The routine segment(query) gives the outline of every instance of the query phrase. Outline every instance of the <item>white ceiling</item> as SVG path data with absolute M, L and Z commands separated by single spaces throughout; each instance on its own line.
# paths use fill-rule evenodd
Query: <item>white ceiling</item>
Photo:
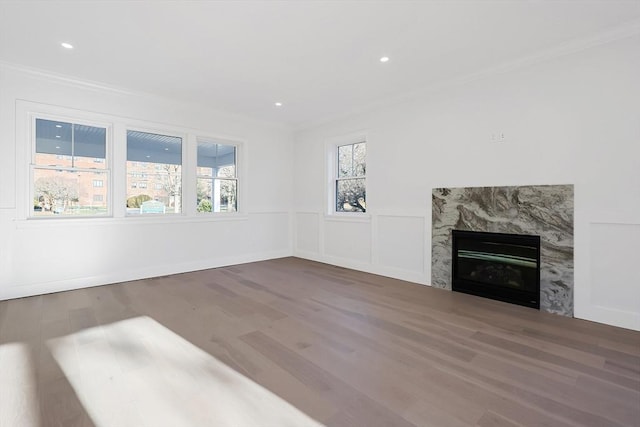
M 527 1 L 237 1 L 0 1 L 0 61 L 33 67 L 79 78 L 196 103 L 223 111 L 299 127 L 344 115 L 402 97 L 413 92 L 519 60 L 622 28 L 640 29 L 640 1 L 531 0 Z M 59 46 L 65 40 L 76 47 L 69 51 Z M 384 54 L 392 59 L 384 65 L 378 61 Z M 282 108 L 273 107 L 276 101 L 284 102 Z

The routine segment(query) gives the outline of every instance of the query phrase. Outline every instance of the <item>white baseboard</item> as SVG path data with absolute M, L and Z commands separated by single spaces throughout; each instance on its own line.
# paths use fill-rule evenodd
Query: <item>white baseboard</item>
M 584 310 L 574 310 L 574 317 L 584 320 L 596 322 L 633 330 L 640 331 L 640 314 L 633 312 L 613 309 L 600 306 L 593 305 Z
M 260 253 L 254 253 L 240 256 L 236 256 L 176 264 L 160 265 L 138 269 L 122 271 L 115 271 L 111 274 L 96 276 L 83 277 L 47 282 L 28 284 L 20 284 L 0 286 L 0 301 L 5 300 L 45 294 L 105 285 L 148 278 L 228 266 L 291 256 L 291 251 L 287 249 Z
M 301 250 L 294 250 L 294 256 L 296 257 L 333 265 L 365 272 L 424 285 L 430 286 L 428 279 L 423 272 L 412 271 L 374 264 L 366 262 L 356 261 L 339 257 L 323 255 L 313 252 L 309 252 Z

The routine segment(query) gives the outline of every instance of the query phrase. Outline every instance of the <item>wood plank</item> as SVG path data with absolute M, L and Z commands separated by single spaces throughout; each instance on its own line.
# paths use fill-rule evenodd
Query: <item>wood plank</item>
M 293 375 L 301 382 L 335 404 L 340 406 L 343 414 L 349 414 L 349 418 L 356 419 L 361 425 L 376 426 L 409 426 L 413 425 L 398 415 L 378 404 L 337 377 L 313 364 L 302 357 L 296 354 L 261 332 L 254 332 L 243 336 L 239 338 L 260 352 L 282 368 Z
M 16 393 L 7 396 L 7 387 L 0 388 L 0 425 L 15 425 L 16 416 L 38 427 L 53 425 L 94 425 L 90 414 L 127 426 L 163 421 L 153 410 L 158 398 L 164 398 L 176 420 L 197 420 L 230 427 L 232 417 L 212 415 L 207 404 L 217 397 L 211 394 L 233 371 L 254 384 L 250 390 L 279 398 L 308 416 L 326 426 L 508 426 L 640 426 L 640 332 L 559 316 L 521 307 L 300 259 L 284 258 L 273 260 L 0 302 L 0 380 Z M 195 399 L 149 388 L 159 374 L 167 385 L 177 380 L 181 390 L 193 390 Z M 230 386 L 223 397 L 245 403 Z M 167 366 L 180 366 L 181 373 L 164 372 Z M 122 411 L 108 413 L 116 402 L 123 404 Z M 128 387 L 150 393 L 130 395 Z M 82 396 L 75 387 L 87 386 Z M 151 419 L 140 419 L 141 414 L 152 414 Z

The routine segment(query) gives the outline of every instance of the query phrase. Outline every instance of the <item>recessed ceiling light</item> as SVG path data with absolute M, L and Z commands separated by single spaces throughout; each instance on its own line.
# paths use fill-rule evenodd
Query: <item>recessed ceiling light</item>
M 59 149 L 60 149 L 60 146 L 57 146 L 54 148 Z
M 384 63 L 388 62 L 390 58 L 386 56 L 384 56 L 380 58 L 380 62 Z
M 164 148 L 165 151 L 169 151 L 169 148 Z
M 151 156 L 150 155 L 146 155 L 146 158 L 150 158 Z
M 64 42 L 60 44 L 62 45 L 61 46 L 66 49 L 73 49 L 73 45 L 69 44 L 71 43 Z
M 60 135 L 56 135 L 56 138 L 61 138 L 61 136 Z
M 281 107 L 283 104 L 280 102 L 275 102 L 274 106 L 275 105 L 277 107 Z
M 61 128 L 62 126 L 63 125 L 58 125 L 60 124 L 54 126 L 57 128 Z

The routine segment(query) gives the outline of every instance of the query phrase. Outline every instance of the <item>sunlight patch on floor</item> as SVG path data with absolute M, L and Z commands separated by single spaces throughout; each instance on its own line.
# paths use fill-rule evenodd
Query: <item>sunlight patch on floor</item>
M 27 426 L 40 426 L 38 399 L 38 390 L 35 376 L 33 358 L 30 347 L 26 344 L 13 342 L 0 345 L 0 427 Z
M 143 316 L 84 330 L 77 333 L 49 340 L 46 344 L 69 381 L 88 414 L 97 426 L 221 426 L 320 426 L 320 424 L 287 402 L 256 383 L 240 374 L 149 317 Z

